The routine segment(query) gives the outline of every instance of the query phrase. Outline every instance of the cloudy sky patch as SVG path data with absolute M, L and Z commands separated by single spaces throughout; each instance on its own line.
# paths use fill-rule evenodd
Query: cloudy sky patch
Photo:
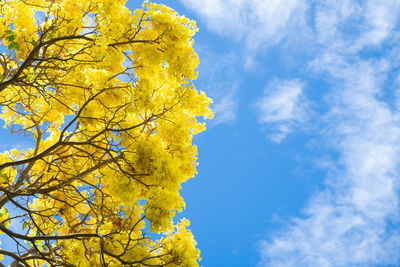
M 304 85 L 298 80 L 288 81 L 282 81 L 274 80 L 268 87 L 265 92 L 263 97 L 258 100 L 255 105 L 256 111 L 259 117 L 260 123 L 269 126 L 269 132 L 268 137 L 274 142 L 279 143 L 290 133 L 292 132 L 294 127 L 307 120 L 309 104 L 303 93 L 303 89 Z
M 399 93 L 399 87 L 395 86 L 398 69 L 399 21 L 400 2 L 391 0 L 373 1 L 304 1 L 300 0 L 248 1 L 235 0 L 197 1 L 183 1 L 187 7 L 198 13 L 210 30 L 243 45 L 246 49 L 242 53 L 250 55 L 250 60 L 271 55 L 271 47 L 289 56 L 279 59 L 286 68 L 279 73 L 265 76 L 266 89 L 259 87 L 254 89 L 256 97 L 251 105 L 263 132 L 274 142 L 283 145 L 288 134 L 296 136 L 300 125 L 308 124 L 313 129 L 312 138 L 308 142 L 327 148 L 326 153 L 335 153 L 335 158 L 326 157 L 323 150 L 315 150 L 312 158 L 330 158 L 329 163 L 321 161 L 320 166 L 326 166 L 322 184 L 310 191 L 307 202 L 301 209 L 300 216 L 288 216 L 281 221 L 282 226 L 259 239 L 260 266 L 380 266 L 389 264 L 396 265 L 400 260 L 400 241 L 399 226 L 400 112 L 392 105 Z M 292 62 L 290 55 L 297 55 L 296 45 L 299 50 L 308 49 L 307 55 L 298 62 Z M 304 43 L 290 43 L 291 52 L 284 44 L 285 40 L 305 40 Z M 313 110 L 309 107 L 314 100 L 320 109 Z M 247 90 L 245 81 L 237 90 Z M 267 66 L 274 64 L 257 59 Z M 244 108 L 239 105 L 238 114 Z

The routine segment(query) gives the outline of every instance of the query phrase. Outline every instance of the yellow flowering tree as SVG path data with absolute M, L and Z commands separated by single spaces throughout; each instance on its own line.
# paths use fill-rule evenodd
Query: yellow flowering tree
M 198 121 L 198 117 L 210 118 L 209 99 L 191 85 L 195 77 L 198 58 L 192 47 L 192 37 L 197 30 L 195 23 L 164 6 L 145 1 L 142 7 L 132 12 L 125 5 L 125 0 L 2 0 L 0 4 L 0 117 L 12 134 L 22 134 L 31 140 L 27 149 L 14 149 L 0 154 L 0 240 L 8 238 L 7 245 L 0 248 L 0 255 L 9 257 L 21 266 L 198 266 L 199 253 L 192 235 L 188 229 L 188 220 L 173 223 L 174 213 L 185 205 L 179 193 L 181 183 L 196 175 L 196 148 L 192 143 L 192 136 L 204 129 L 204 124 Z

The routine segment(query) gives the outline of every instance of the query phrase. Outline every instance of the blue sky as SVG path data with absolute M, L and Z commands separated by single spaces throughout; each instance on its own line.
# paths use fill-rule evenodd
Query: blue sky
M 207 130 L 194 138 L 199 152 L 198 176 L 183 185 L 182 194 L 186 202 L 186 209 L 180 217 L 188 217 L 203 258 L 201 265 L 213 267 L 226 266 L 400 266 L 400 208 L 399 204 L 400 166 L 400 0 L 339 0 L 170 0 L 158 1 L 175 9 L 181 14 L 197 21 L 199 31 L 195 38 L 195 48 L 200 57 L 199 77 L 194 85 L 214 99 L 213 108 L 216 117 L 208 123 Z M 0 130 L 0 151 L 21 145 L 21 141 L 6 135 L 4 130 Z M 129 0 L 126 5 L 133 9 L 139 2 Z
M 184 216 L 189 218 L 203 257 L 203 266 L 400 266 L 399 176 L 400 158 L 400 55 L 399 51 L 400 1 L 377 1 L 233 0 L 183 0 L 164 2 L 182 14 L 197 21 L 200 30 L 195 37 L 195 47 L 200 57 L 199 78 L 194 84 L 214 99 L 215 119 L 208 124 L 208 130 L 194 139 L 199 149 L 199 174 L 185 185 L 182 192 L 187 204 Z

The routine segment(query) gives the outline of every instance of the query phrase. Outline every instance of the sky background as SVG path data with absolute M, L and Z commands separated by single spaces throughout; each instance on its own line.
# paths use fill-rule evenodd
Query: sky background
M 189 219 L 203 259 L 201 265 L 208 267 L 237 266 L 400 266 L 400 208 L 399 203 L 400 169 L 400 0 L 340 0 L 168 0 L 156 2 L 166 4 L 191 19 L 195 19 L 200 30 L 195 37 L 195 48 L 200 58 L 199 77 L 194 85 L 214 99 L 215 118 L 208 122 L 207 130 L 194 138 L 199 152 L 198 175 L 183 185 L 182 194 L 186 202 L 186 210 L 179 216 Z M 0 151 L 21 145 L 21 141 L 0 131 Z M 140 1 L 129 0 L 126 5 L 133 10 Z
M 198 175 L 184 185 L 182 193 L 188 205 L 183 215 L 192 220 L 191 228 L 199 244 L 205 266 L 400 266 L 399 168 L 400 164 L 400 1 L 385 1 L 240 0 L 181 0 L 162 2 L 188 17 L 197 21 L 199 31 L 195 38 L 195 48 L 200 57 L 199 78 L 194 84 L 213 98 L 214 120 L 208 123 L 208 129 L 194 139 L 199 149 Z

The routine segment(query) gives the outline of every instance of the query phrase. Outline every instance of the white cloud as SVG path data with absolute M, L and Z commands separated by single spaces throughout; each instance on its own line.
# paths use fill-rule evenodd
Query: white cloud
M 387 92 L 387 76 L 398 66 L 400 52 L 395 50 L 400 40 L 399 30 L 400 0 L 319 0 L 315 1 L 295 0 L 247 0 L 180 0 L 188 7 L 193 9 L 205 18 L 209 28 L 222 35 L 231 36 L 244 44 L 246 54 L 253 54 L 249 61 L 253 60 L 255 54 L 266 53 L 260 49 L 275 45 L 288 38 L 295 40 L 298 36 L 307 35 L 307 45 L 314 60 L 307 62 L 314 73 L 331 81 L 332 89 L 325 98 L 329 112 L 317 124 L 326 125 L 326 129 L 320 129 L 321 141 L 328 144 L 338 152 L 339 159 L 324 165 L 333 166 L 325 182 L 325 188 L 310 198 L 309 204 L 304 208 L 304 218 L 294 218 L 271 237 L 263 242 L 260 251 L 262 258 L 261 265 L 268 266 L 377 266 L 400 263 L 400 230 L 396 226 L 400 225 L 399 193 L 400 181 L 400 115 L 398 98 L 396 108 L 391 107 L 390 101 L 383 97 Z M 261 101 L 256 105 L 260 113 L 260 121 L 277 131 L 275 136 L 269 136 L 278 142 L 294 129 L 295 125 L 307 118 L 299 98 L 305 97 L 300 86 L 285 86 L 286 90 L 271 86 Z
M 255 106 L 261 123 L 266 125 L 275 130 L 275 131 L 268 135 L 271 140 L 275 142 L 280 143 L 288 134 L 292 132 L 294 126 L 301 122 L 304 122 L 307 118 L 308 101 L 304 95 L 303 90 L 303 85 L 299 80 L 283 81 L 276 80 L 269 85 L 263 97 L 257 101 Z
M 361 5 L 359 1 L 321 1 L 316 4 L 314 17 L 316 33 L 315 40 L 321 46 L 315 51 L 316 57 L 311 64 L 313 70 L 320 74 L 327 74 L 331 81 L 333 90 L 326 97 L 330 112 L 325 116 L 327 124 L 321 141 L 331 144 L 339 153 L 338 161 L 334 162 L 335 168 L 327 178 L 325 189 L 313 196 L 304 210 L 304 218 L 295 218 L 267 241 L 263 241 L 261 247 L 262 265 L 269 266 L 376 266 L 399 263 L 400 231 L 395 225 L 400 225 L 399 195 L 400 175 L 400 112 L 392 108 L 382 96 L 387 90 L 388 76 L 394 66 L 398 66 L 397 60 L 389 56 L 396 50 L 391 46 L 399 40 L 395 33 L 400 2 L 396 1 L 366 1 L 365 5 Z M 372 56 L 363 54 L 368 49 L 381 49 L 385 47 L 387 54 L 378 53 Z
M 224 95 L 218 98 L 218 102 L 213 103 L 212 108 L 212 109 L 214 113 L 214 117 L 212 121 L 211 122 L 212 125 L 217 125 L 223 123 L 232 123 L 236 121 L 236 114 L 238 106 L 236 92 L 237 87 L 236 85 L 232 85 L 232 87 L 230 91 L 229 91 Z
M 358 47 L 363 47 L 367 45 L 374 45 L 372 46 L 380 45 L 385 39 L 389 37 L 393 29 L 397 15 L 393 12 L 397 12 L 396 9 L 398 10 L 400 3 L 393 2 L 388 5 L 381 5 L 378 1 L 369 2 L 364 16 L 367 30 L 363 33 L 357 44 Z
M 238 99 L 237 92 L 240 85 L 240 81 L 234 67 L 237 63 L 237 58 L 234 53 L 220 54 L 215 54 L 204 48 L 200 47 L 198 50 L 200 56 L 199 79 L 196 83 L 197 88 L 206 92 L 208 96 L 212 98 L 214 102 L 211 107 L 214 113 L 214 118 L 208 124 L 214 126 L 225 123 L 234 123 L 236 120 L 236 115 L 238 108 Z
M 336 92 L 332 93 L 331 113 L 327 116 L 332 125 L 328 128 L 331 135 L 325 141 L 333 142 L 340 154 L 339 161 L 335 164 L 341 167 L 341 172 L 332 175 L 326 180 L 327 188 L 312 198 L 304 212 L 306 219 L 295 219 L 278 233 L 268 242 L 264 241 L 261 250 L 263 258 L 262 265 L 269 266 L 372 266 L 397 263 L 400 259 L 398 249 L 400 245 L 400 229 L 390 227 L 390 223 L 399 224 L 399 193 L 398 195 L 400 160 L 400 113 L 392 112 L 385 102 L 379 101 L 376 97 L 383 85 L 385 68 L 371 62 L 360 62 L 346 66 L 340 64 L 335 67 L 342 70 L 343 79 L 342 88 L 338 87 Z M 331 66 L 340 61 L 329 62 Z
M 244 40 L 249 51 L 256 51 L 261 47 L 274 45 L 278 43 L 285 37 L 289 35 L 292 25 L 296 24 L 296 28 L 300 25 L 305 25 L 303 20 L 306 7 L 304 0 L 271 0 L 267 1 L 261 0 L 205 0 L 201 1 L 195 0 L 180 0 L 184 5 L 200 14 L 206 22 L 209 29 L 221 34 L 231 36 L 239 40 Z
M 396 0 L 370 1 L 364 1 L 344 0 L 342 1 L 319 1 L 315 3 L 314 21 L 315 37 L 315 41 L 324 49 L 334 49 L 336 52 L 353 54 L 359 52 L 363 49 L 379 46 L 390 37 L 393 38 L 394 30 L 400 9 L 400 2 Z

